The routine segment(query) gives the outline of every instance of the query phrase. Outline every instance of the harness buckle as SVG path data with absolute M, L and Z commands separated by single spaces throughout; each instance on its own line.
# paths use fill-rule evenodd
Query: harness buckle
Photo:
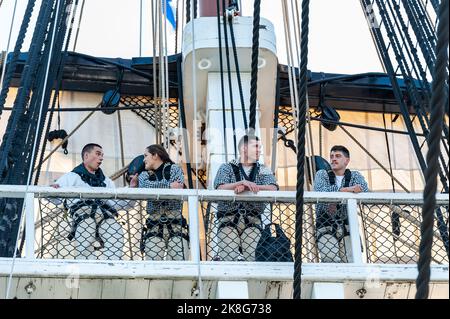
M 168 223 L 169 219 L 168 220 L 167 216 L 164 215 L 160 217 L 159 220 L 160 223 L 164 224 Z

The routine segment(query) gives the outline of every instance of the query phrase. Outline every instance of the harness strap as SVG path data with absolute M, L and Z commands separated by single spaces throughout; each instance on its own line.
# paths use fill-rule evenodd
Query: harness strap
M 244 222 L 245 227 L 244 230 L 251 227 L 255 227 L 259 229 L 260 230 L 262 230 L 261 226 L 255 223 L 251 222 L 250 221 L 248 217 L 249 216 L 255 217 L 260 219 L 258 220 L 262 221 L 259 214 L 253 215 L 255 214 L 243 214 L 239 212 L 234 212 L 236 213 L 231 213 L 225 214 L 221 217 L 234 216 L 232 220 L 228 221 L 221 221 L 218 227 L 219 231 L 222 228 L 227 227 L 231 227 L 237 229 L 240 217 L 243 216 Z
M 76 203 L 69 208 L 70 215 L 73 217 L 80 208 L 87 206 L 91 208 L 90 213 L 85 213 L 77 215 L 73 220 L 72 228 L 67 237 L 71 241 L 75 236 L 77 228 L 81 222 L 89 218 L 93 219 L 96 225 L 95 230 L 95 238 L 100 244 L 102 248 L 105 244 L 99 234 L 99 228 L 102 223 L 107 219 L 116 217 L 118 214 L 116 210 L 107 204 L 102 201 L 96 200 L 84 200 Z M 102 213 L 102 218 L 97 223 L 95 216 L 97 209 L 100 209 Z
M 255 163 L 252 168 L 248 177 L 243 168 L 242 163 L 240 163 L 237 165 L 233 163 L 230 163 L 231 166 L 235 177 L 236 182 L 241 180 L 244 179 L 253 182 L 255 182 L 256 178 L 259 173 L 259 167 L 258 163 Z
M 346 169 L 344 175 L 344 183 L 343 187 L 348 187 L 350 186 L 351 176 L 352 178 L 351 171 L 348 169 Z M 335 185 L 336 183 L 336 176 L 332 169 L 327 171 L 327 172 L 330 184 L 331 185 Z
M 148 238 L 153 237 L 158 237 L 164 240 L 164 226 L 166 226 L 169 233 L 169 238 L 177 236 L 183 238 L 189 242 L 189 238 L 188 234 L 184 233 L 182 228 L 188 232 L 189 228 L 188 224 L 185 218 L 183 216 L 181 219 L 175 218 L 170 219 L 164 216 L 162 216 L 159 220 L 155 220 L 147 219 L 145 228 L 143 226 L 140 245 L 140 249 L 143 254 L 145 251 L 145 242 Z M 174 231 L 171 225 L 181 225 L 182 229 L 181 231 Z M 155 231 L 151 231 L 156 226 L 159 228 Z

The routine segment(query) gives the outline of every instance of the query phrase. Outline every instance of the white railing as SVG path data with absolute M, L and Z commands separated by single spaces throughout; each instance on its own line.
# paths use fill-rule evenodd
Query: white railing
M 26 249 L 23 257 L 30 259 L 35 259 L 35 226 L 36 218 L 34 201 L 38 198 L 47 197 L 93 199 L 93 198 L 110 199 L 143 200 L 182 200 L 188 202 L 189 232 L 191 261 L 200 261 L 200 248 L 198 203 L 202 201 L 239 201 L 295 203 L 296 192 L 274 191 L 262 191 L 257 194 L 246 193 L 237 195 L 230 191 L 204 190 L 139 189 L 133 188 L 119 188 L 115 189 L 99 188 L 94 189 L 88 188 L 64 188 L 56 189 L 49 187 L 32 186 L 0 185 L 0 197 L 9 198 L 25 198 L 25 220 L 26 230 L 25 245 Z M 424 202 L 421 193 L 410 194 L 374 193 L 360 193 L 362 194 L 305 192 L 304 197 L 305 204 L 324 202 L 331 202 L 347 204 L 353 258 L 353 263 L 357 265 L 366 262 L 360 248 L 360 231 L 363 231 L 358 215 L 358 204 L 384 204 L 388 205 L 403 204 L 419 205 Z M 449 199 L 447 195 L 437 194 L 437 203 L 448 207 Z

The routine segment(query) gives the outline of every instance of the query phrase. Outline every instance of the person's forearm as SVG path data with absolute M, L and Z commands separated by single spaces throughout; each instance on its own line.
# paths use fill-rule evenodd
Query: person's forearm
M 271 184 L 269 185 L 258 185 L 259 189 L 265 191 L 277 191 L 277 187 L 275 185 Z
M 223 184 L 217 187 L 217 189 L 222 190 L 233 190 L 239 185 L 241 185 L 241 182 L 237 182 L 235 183 Z

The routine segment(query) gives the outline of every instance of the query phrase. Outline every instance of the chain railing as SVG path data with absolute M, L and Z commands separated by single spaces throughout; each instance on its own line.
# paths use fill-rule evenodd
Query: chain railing
M 162 260 L 276 262 L 292 262 L 294 257 L 295 211 L 295 192 L 262 192 L 255 194 L 234 195 L 233 191 L 149 189 L 134 189 L 126 188 L 114 189 L 54 188 L 31 186 L 25 194 L 26 187 L 21 186 L 2 185 L 0 189 L 0 198 L 25 198 L 26 231 L 24 239 L 26 248 L 22 252 L 22 258 L 57 259 L 143 260 Z M 417 262 L 420 230 L 422 194 L 400 194 L 372 193 L 358 194 L 305 192 L 302 259 L 306 263 L 340 263 L 409 264 Z M 448 247 L 449 199 L 444 195 L 437 195 L 438 202 L 432 254 L 433 264 L 448 264 Z

